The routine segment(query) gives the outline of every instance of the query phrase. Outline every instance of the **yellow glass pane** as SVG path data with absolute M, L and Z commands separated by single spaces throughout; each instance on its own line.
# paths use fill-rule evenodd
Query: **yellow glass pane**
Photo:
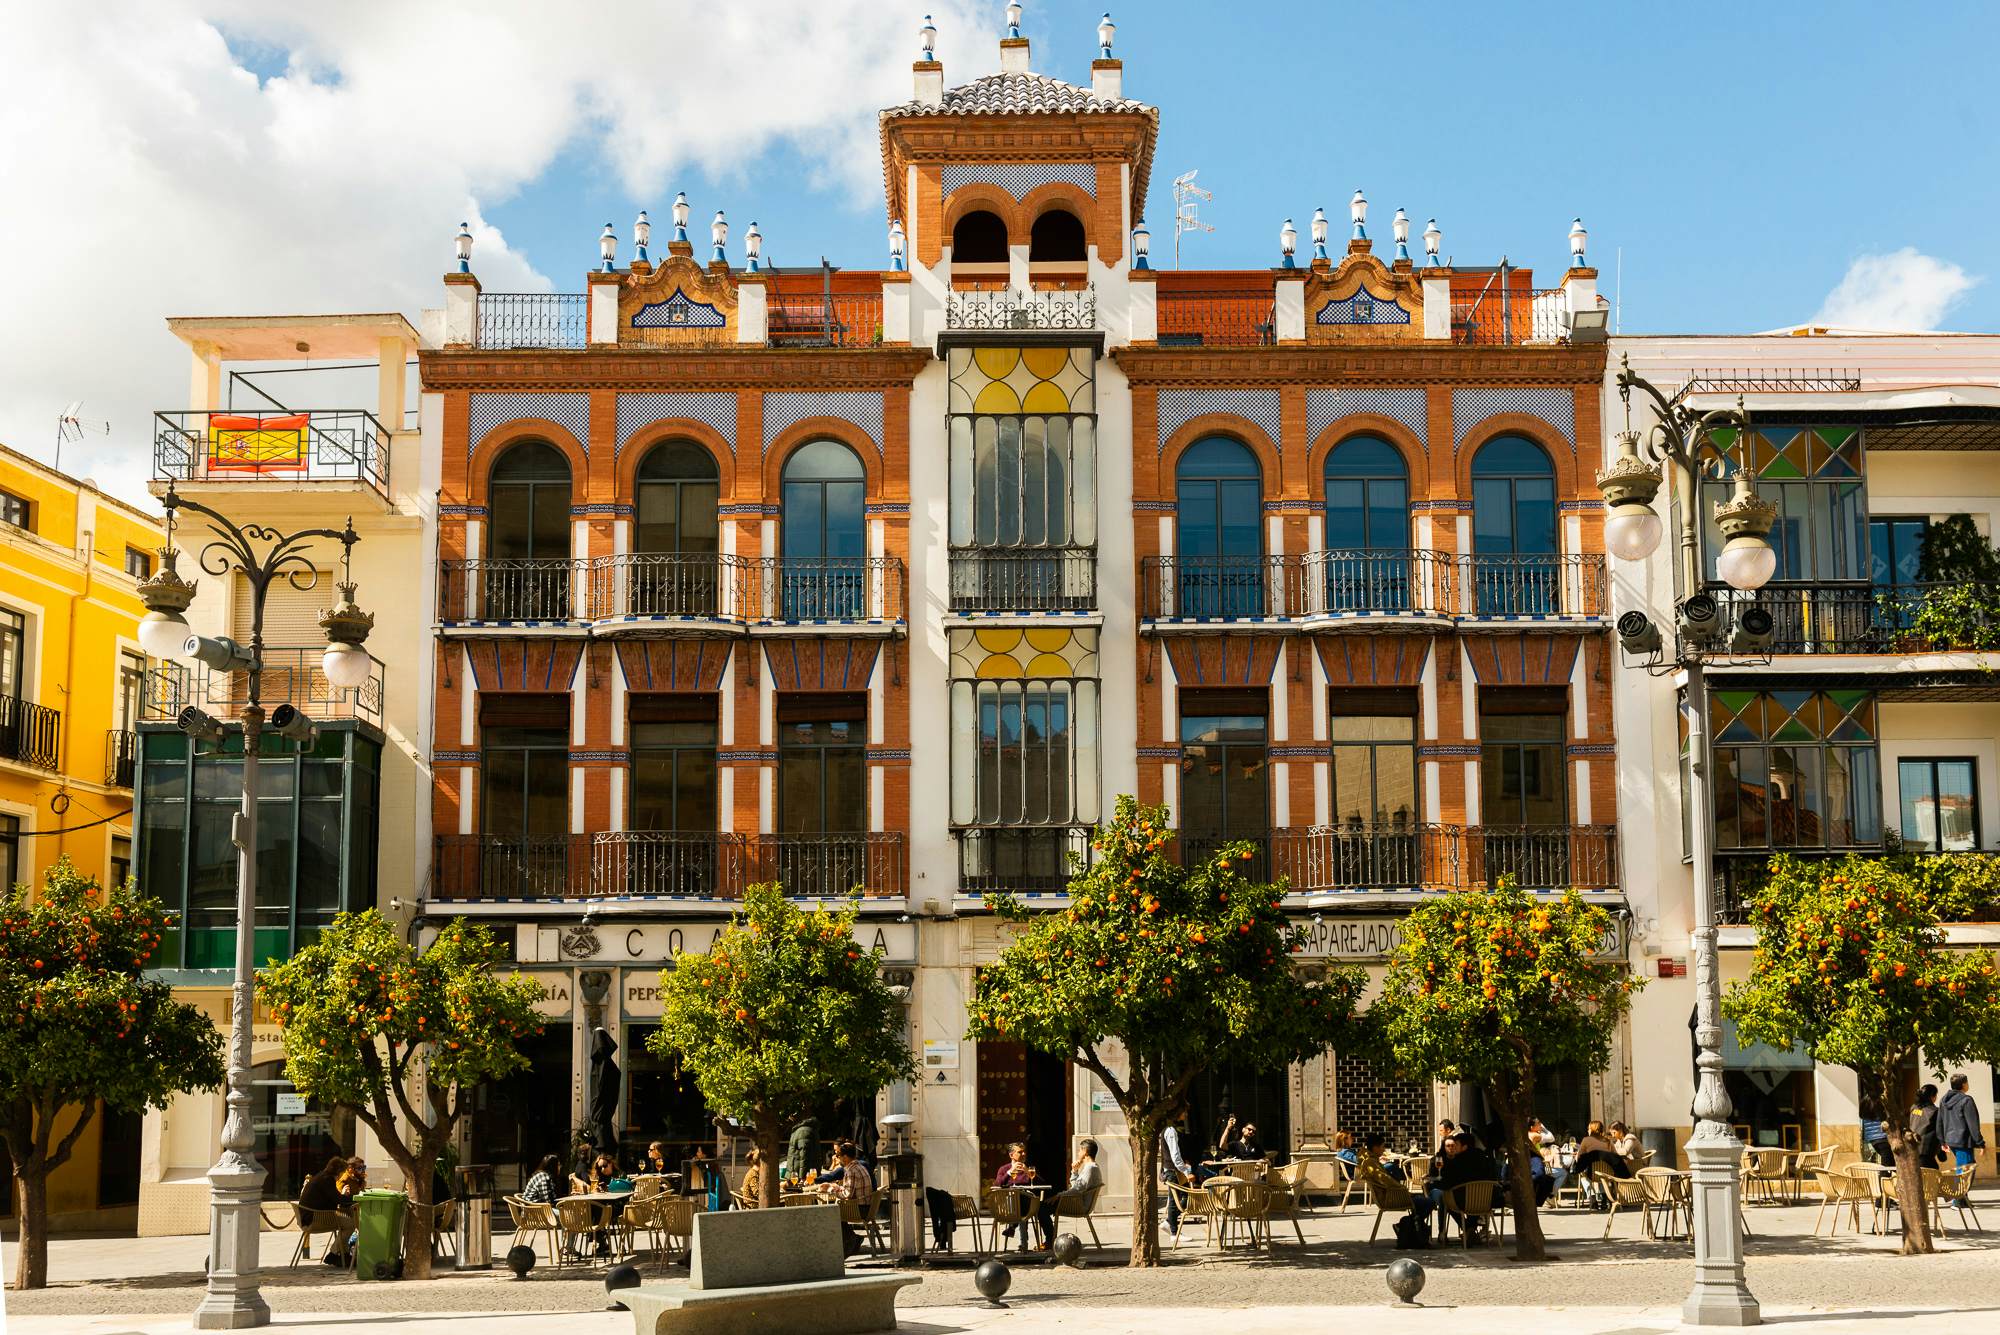
M 1068 647 L 1071 641 L 1072 632 L 1069 628 L 1053 627 L 1032 627 L 1025 632 L 1029 644 L 1033 649 L 1045 653 L 1058 653 Z
M 1030 413 L 1065 413 L 1069 411 L 1069 403 L 1063 391 L 1053 383 L 1044 381 L 1034 385 L 1023 398 L 1023 411 Z
M 974 350 L 974 357 L 979 369 L 992 379 L 998 380 L 1006 377 L 1015 369 L 1021 354 L 1021 349 L 1009 347 L 979 347 Z
M 1022 411 L 1020 400 L 1014 389 L 1002 380 L 990 383 L 980 392 L 975 401 L 973 411 L 980 413 L 1009 414 Z
M 1020 662 L 1015 658 L 1006 654 L 994 654 L 985 659 L 979 667 L 978 676 L 983 679 L 1015 679 L 1024 675 Z
M 994 628 L 982 628 L 977 631 L 978 642 L 987 652 L 1004 653 L 1013 651 L 1021 642 L 1022 630 L 1014 627 L 998 627 Z
M 1059 654 L 1051 653 L 1042 653 L 1033 658 L 1029 664 L 1026 675 L 1030 677 L 1043 678 L 1064 678 L 1071 675 L 1071 667 L 1067 659 Z
M 1049 379 L 1058 374 L 1068 362 L 1068 348 L 1039 346 L 1024 349 L 1021 355 L 1027 367 L 1038 379 Z

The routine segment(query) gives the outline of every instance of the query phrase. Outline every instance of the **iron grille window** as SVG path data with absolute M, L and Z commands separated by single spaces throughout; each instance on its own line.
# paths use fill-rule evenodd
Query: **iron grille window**
M 1868 847 L 1881 843 L 1882 827 L 1875 696 L 1866 690 L 1715 691 L 1710 691 L 1717 849 Z

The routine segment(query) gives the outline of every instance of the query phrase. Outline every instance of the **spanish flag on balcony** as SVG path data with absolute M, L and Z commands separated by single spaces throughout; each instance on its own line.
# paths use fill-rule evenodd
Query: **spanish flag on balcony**
M 309 416 L 308 412 L 278 416 L 213 414 L 209 419 L 207 466 L 210 471 L 292 472 L 303 471 L 307 465 L 306 435 Z

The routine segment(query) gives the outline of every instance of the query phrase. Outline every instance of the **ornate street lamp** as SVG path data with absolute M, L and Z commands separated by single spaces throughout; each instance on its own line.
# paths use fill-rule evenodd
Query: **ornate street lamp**
M 350 551 L 359 538 L 352 527 L 306 529 L 287 534 L 262 524 L 238 525 L 204 504 L 179 497 L 170 487 L 162 502 L 168 516 L 161 571 L 138 588 L 147 610 L 139 636 L 149 655 L 192 658 L 215 671 L 245 674 L 244 704 L 237 714 L 242 728 L 241 807 L 233 832 L 238 868 L 236 942 L 226 1085 L 226 1110 L 218 1159 L 211 1169 L 210 1266 L 205 1295 L 191 1322 L 196 1329 L 230 1329 L 269 1324 L 270 1312 L 259 1286 L 259 1208 L 265 1171 L 253 1156 L 250 1081 L 255 974 L 254 952 L 261 738 L 268 724 L 262 697 L 265 610 L 269 588 L 281 578 L 300 591 L 312 589 L 319 575 L 308 554 L 313 539 L 331 539 L 342 544 L 340 599 L 319 621 L 329 642 L 321 663 L 330 683 L 341 690 L 365 686 L 373 666 L 363 647 L 374 618 L 355 604 Z M 177 574 L 173 535 L 178 511 L 184 508 L 206 517 L 215 536 L 201 551 L 199 565 L 218 578 L 240 572 L 250 589 L 252 618 L 248 645 L 191 634 L 184 615 L 196 588 Z M 287 702 L 269 715 L 270 731 L 306 745 L 316 733 L 313 721 Z M 223 723 L 192 704 L 181 710 L 178 726 L 196 741 L 218 742 L 227 734 Z
M 1740 1228 L 1739 1144 L 1731 1125 L 1731 1103 L 1724 1085 L 1708 736 L 1707 665 L 1724 647 L 1716 601 L 1703 590 L 1697 550 L 1697 503 L 1700 477 L 1733 474 L 1734 495 L 1715 507 L 1715 519 L 1728 540 L 1716 563 L 1719 576 L 1732 588 L 1748 594 L 1763 586 L 1775 571 L 1775 555 L 1768 542 L 1777 507 L 1757 496 L 1742 449 L 1749 419 L 1741 406 L 1702 412 L 1671 398 L 1631 370 L 1627 359 L 1616 377 L 1629 419 L 1613 460 L 1597 477 L 1611 512 L 1605 527 L 1605 545 L 1618 560 L 1643 561 L 1656 551 L 1664 528 L 1652 505 L 1668 469 L 1672 469 L 1677 501 L 1677 548 L 1683 597 L 1670 667 L 1685 673 L 1689 723 L 1689 802 L 1694 889 L 1697 1079 L 1693 1110 L 1697 1125 L 1686 1147 L 1693 1177 L 1694 1286 L 1682 1309 L 1689 1325 L 1758 1325 L 1761 1311 L 1746 1282 Z M 1618 634 L 1628 651 L 1660 656 L 1663 637 L 1637 609 L 1619 617 Z M 1770 620 L 1763 608 L 1742 607 L 1731 651 L 1769 642 Z M 1651 398 L 1658 420 L 1643 437 L 1628 429 L 1632 390 Z M 1731 431 L 1738 457 L 1715 436 Z

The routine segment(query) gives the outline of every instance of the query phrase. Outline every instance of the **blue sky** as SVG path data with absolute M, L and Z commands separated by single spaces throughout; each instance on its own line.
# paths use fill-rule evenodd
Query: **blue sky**
M 1114 9 L 1127 93 L 1163 110 L 1150 213 L 1157 256 L 1171 251 L 1166 182 L 1191 167 L 1216 197 L 1204 212 L 1217 231 L 1185 243 L 1188 265 L 1231 267 L 1274 263 L 1279 223 L 1325 206 L 1341 237 L 1347 197 L 1364 188 L 1377 237 L 1398 205 L 1443 227 L 1446 252 L 1469 264 L 1511 259 L 1550 272 L 1564 263 L 1570 218 L 1583 215 L 1607 296 L 1618 285 L 1617 252 L 1623 248 L 1622 325 L 1626 332 L 1755 330 L 1808 320 L 1857 258 L 1912 247 L 1978 278 L 1943 319 L 1949 329 L 1999 330 L 2000 121 L 1992 91 L 2000 6 L 1758 3 L 1654 5 L 1220 5 L 1171 0 Z M 607 218 L 629 248 L 630 219 L 645 205 L 660 219 L 676 185 L 690 192 L 698 223 L 726 207 L 737 237 L 754 217 L 778 263 L 882 264 L 881 194 L 801 184 L 816 163 L 783 146 L 720 176 L 684 169 L 658 198 L 636 199 L 593 147 L 566 151 L 547 173 L 486 213 L 541 271 L 575 289 Z M 1087 84 L 1092 31 L 1103 4 L 1045 0 L 1026 6 L 1036 71 Z M 998 34 L 998 4 L 991 32 L 940 35 L 948 83 L 968 72 L 967 42 L 988 48 Z

